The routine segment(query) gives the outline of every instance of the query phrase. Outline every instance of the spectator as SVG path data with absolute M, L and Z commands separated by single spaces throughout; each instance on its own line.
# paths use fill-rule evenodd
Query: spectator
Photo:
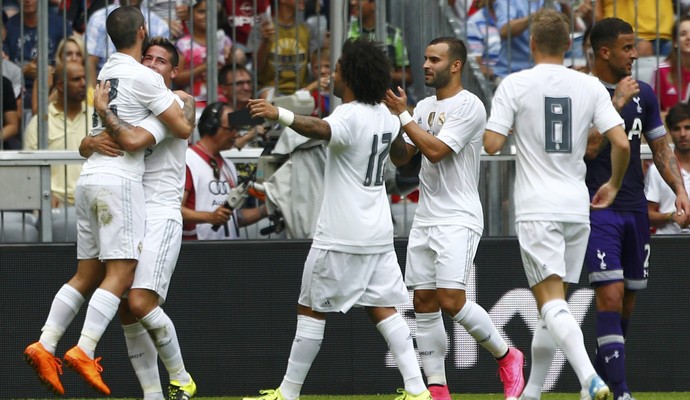
M 141 4 L 143 0 L 112 0 L 111 3 L 93 13 L 88 19 L 86 30 L 88 59 L 89 77 L 97 77 L 100 70 L 110 55 L 115 52 L 115 46 L 106 33 L 105 23 L 107 16 L 121 5 L 128 5 L 137 7 L 141 10 L 144 17 L 148 35 L 152 37 L 158 36 L 169 37 L 170 31 L 166 23 L 153 13 L 148 12 L 145 6 Z M 93 86 L 95 84 L 95 80 L 89 84 Z
M 182 2 L 175 0 L 148 0 L 148 4 L 150 11 L 154 13 L 168 24 L 172 38 L 178 38 L 187 33 L 184 22 L 188 19 L 188 7 Z
M 68 0 L 64 1 L 60 1 L 58 12 L 59 16 L 65 13 L 67 20 L 71 25 L 74 32 L 80 35 L 84 34 L 86 27 L 86 18 L 91 16 L 99 9 L 104 7 L 108 2 L 108 0 L 92 0 L 87 2 L 75 0 Z
M 671 44 L 675 10 L 672 0 L 641 0 L 631 1 L 609 0 L 598 0 L 595 6 L 595 17 L 597 22 L 604 18 L 617 17 L 629 23 L 635 31 L 637 39 L 637 50 L 640 57 L 659 55 L 666 56 L 671 50 Z
M 201 137 L 199 141 L 186 150 L 186 182 L 182 201 L 183 229 L 183 240 L 230 240 L 239 238 L 239 228 L 253 224 L 269 215 L 265 205 L 254 208 L 232 210 L 224 206 L 228 193 L 239 184 L 235 165 L 221 156 L 220 152 L 233 148 L 238 129 L 230 122 L 233 109 L 225 103 L 217 102 L 206 106 L 199 119 L 198 128 Z M 221 226 L 215 231 L 212 226 Z
M 21 143 L 18 139 L 19 127 L 19 115 L 17 109 L 17 104 L 12 87 L 12 84 L 8 78 L 2 76 L 2 146 L 0 149 L 8 150 L 19 149 L 21 148 Z
M 2 70 L 2 75 L 6 77 L 11 81 L 14 93 L 18 103 L 18 109 L 22 108 L 21 107 L 22 81 L 22 70 L 18 65 L 9 60 L 8 55 L 0 48 L 0 59 Z M 2 42 L 4 42 L 6 37 L 6 26 L 8 19 L 6 12 L 2 9 L 2 24 L 0 28 Z
M 661 111 L 666 112 L 677 103 L 680 101 L 688 101 L 688 87 L 690 84 L 690 16 L 684 15 L 678 22 L 673 32 L 672 45 L 673 49 L 668 54 L 666 58 L 657 68 L 650 83 L 658 97 Z
M 32 99 L 31 95 L 34 82 L 37 76 L 38 67 L 37 63 L 38 51 L 38 0 L 23 0 L 23 14 L 18 14 L 8 19 L 6 27 L 7 33 L 4 43 L 6 53 L 11 61 L 22 67 L 25 80 L 25 95 L 23 99 L 23 109 L 31 110 Z M 47 42 L 48 53 L 47 57 L 49 64 L 54 64 L 54 58 L 57 46 L 64 36 L 63 31 L 68 37 L 72 32 L 71 27 L 65 25 L 62 18 L 55 14 L 48 14 L 48 33 Z
M 314 80 L 304 88 L 310 92 L 314 99 L 315 109 L 311 116 L 318 116 L 323 117 L 327 116 L 330 112 L 329 102 L 331 77 L 330 48 L 320 48 L 312 52 L 310 64 L 310 74 Z
M 207 61 L 207 43 L 206 22 L 207 0 L 196 0 L 189 10 L 193 21 L 191 33 L 184 36 L 177 40 L 176 46 L 182 57 L 182 62 L 178 74 L 174 79 L 175 86 L 184 87 L 187 92 L 194 96 L 197 108 L 205 108 L 207 101 L 206 74 L 212 71 L 214 74 L 216 70 L 209 68 Z M 240 50 L 233 56 L 233 45 L 231 40 L 222 30 L 218 30 L 216 34 L 217 42 L 217 54 L 218 68 L 234 59 L 241 63 L 245 62 L 244 53 Z M 215 0 L 211 0 L 211 4 L 217 4 Z
M 393 68 L 392 77 L 392 85 L 395 89 L 399 86 L 404 87 L 412 82 L 412 76 L 409 59 L 403 36 L 400 29 L 389 24 L 386 27 L 386 52 Z M 357 38 L 361 36 L 365 36 L 372 40 L 376 40 L 376 9 L 375 0 L 350 0 L 352 21 L 349 28 L 348 34 L 348 38 Z
M 676 212 L 676 195 L 664 180 L 656 167 L 653 163 L 647 172 L 645 184 L 645 191 L 648 207 L 650 225 L 655 228 L 657 234 L 689 234 L 688 226 L 683 217 Z M 686 192 L 690 186 L 690 106 L 686 103 L 678 103 L 669 109 L 665 119 L 666 124 L 674 144 L 674 154 L 678 162 L 681 175 L 683 179 Z
M 260 96 L 264 98 L 269 97 L 271 93 L 275 95 L 285 95 L 292 94 L 307 83 L 308 71 L 307 65 L 309 58 L 310 32 L 308 26 L 297 21 L 297 11 L 304 11 L 304 0 L 278 0 L 276 14 L 277 28 L 271 21 L 265 21 L 261 27 L 261 41 L 257 53 L 257 66 Z M 273 91 L 267 90 L 273 88 Z
M 83 40 L 78 36 L 73 35 L 63 39 L 60 43 L 57 48 L 55 61 L 57 66 L 66 62 L 75 61 L 82 64 L 86 69 L 85 46 Z M 54 83 L 54 79 L 55 68 L 51 68 L 48 77 L 48 85 L 49 102 L 53 102 L 58 100 L 55 90 Z M 38 88 L 35 84 L 33 88 L 32 105 L 32 111 L 34 115 L 38 112 Z M 93 105 L 93 88 L 88 84 L 87 97 L 87 101 L 89 105 Z M 92 81 L 96 77 L 90 77 Z M 63 67 L 61 71 L 66 71 Z
M 496 20 L 496 15 L 494 9 L 494 2 L 497 0 L 481 0 L 476 2 L 477 6 L 481 8 L 471 16 L 467 22 L 467 39 L 469 56 L 474 57 L 479 65 L 481 71 L 485 77 L 491 81 L 495 79 L 493 68 L 496 64 L 500 54 L 501 43 L 501 39 Z
M 228 64 L 222 67 L 219 73 L 219 84 L 221 91 L 219 97 L 219 101 L 225 102 L 236 111 L 247 109 L 249 100 L 253 95 L 253 83 L 251 74 L 244 66 L 232 64 Z M 241 149 L 260 135 L 264 134 L 264 129 L 262 125 L 258 125 L 248 129 L 240 129 L 234 146 Z
M 55 72 L 55 92 L 49 104 L 47 117 L 48 149 L 53 150 L 78 150 L 82 139 L 86 136 L 91 125 L 91 115 L 88 111 L 85 99 L 87 91 L 84 63 L 72 60 L 57 65 Z M 53 165 L 51 169 L 51 204 L 54 208 L 69 205 L 75 205 L 75 187 L 81 171 L 81 165 L 69 165 L 65 166 Z M 39 115 L 35 115 L 30 121 L 25 131 L 24 148 L 28 150 L 39 150 L 38 125 Z
M 228 16 L 227 20 L 228 24 L 227 34 L 231 37 L 237 47 L 247 53 L 253 53 L 257 45 L 250 40 L 252 31 L 255 25 L 255 20 L 259 20 L 260 24 L 271 19 L 271 0 L 225 0 L 225 9 Z M 253 8 L 256 2 L 256 10 Z
M 330 33 L 328 30 L 328 21 L 327 16 L 323 14 L 325 8 L 322 0 L 305 0 L 305 22 L 310 30 L 310 49 L 317 49 L 325 47 L 330 47 Z

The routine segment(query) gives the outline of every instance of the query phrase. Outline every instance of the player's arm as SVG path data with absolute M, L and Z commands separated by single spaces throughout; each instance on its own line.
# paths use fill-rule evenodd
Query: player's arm
M 402 134 L 398 134 L 392 143 L 390 149 L 389 154 L 391 162 L 397 167 L 403 166 L 410 162 L 410 161 L 417 151 L 415 147 L 407 143 L 404 139 Z
M 432 163 L 436 163 L 442 160 L 450 154 L 454 154 L 452 149 L 445 143 L 433 135 L 431 135 L 419 126 L 411 117 L 406 107 L 407 101 L 407 97 L 403 89 L 398 87 L 399 96 L 395 95 L 392 90 L 388 89 L 384 101 L 393 114 L 399 116 L 405 132 L 412 141 L 418 150 Z
M 184 94 L 180 97 L 185 105 L 181 107 L 175 100 L 167 109 L 156 116 L 167 126 L 167 127 L 173 136 L 184 139 L 186 139 L 193 133 L 195 118 L 195 105 L 193 97 L 183 92 L 175 92 Z
M 623 179 L 629 163 L 630 153 L 630 144 L 627 135 L 624 130 L 619 124 L 603 133 L 611 144 L 611 167 L 612 173 L 610 178 L 597 192 L 594 196 L 591 204 L 592 208 L 597 209 L 608 207 L 614 200 L 622 184 Z
M 110 86 L 110 82 L 106 80 L 105 85 L 97 84 L 94 93 L 94 107 L 108 133 L 125 151 L 134 152 L 147 147 L 153 146 L 157 143 L 155 137 L 148 131 L 142 128 L 133 126 L 119 118 L 108 106 Z
M 496 153 L 501 150 L 505 143 L 507 136 L 491 130 L 485 130 L 483 137 L 483 146 L 486 152 L 492 155 Z
M 264 99 L 253 99 L 249 101 L 250 112 L 253 118 L 264 118 L 276 121 L 276 120 L 284 126 L 289 127 L 298 133 L 309 138 L 329 141 L 331 137 L 331 129 L 329 124 L 325 121 L 319 118 L 295 114 L 288 110 L 272 105 Z
M 99 153 L 103 155 L 113 157 L 122 156 L 123 154 L 121 146 L 116 143 L 107 133 L 102 132 L 95 136 L 88 135 L 82 139 L 79 148 L 80 155 L 85 158 L 89 158 L 94 153 Z
M 587 147 L 586 148 L 585 159 L 590 160 L 596 158 L 608 143 L 608 141 L 604 135 L 600 134 L 596 128 L 590 128 L 588 135 Z
M 666 135 L 653 140 L 648 143 L 653 155 L 653 161 L 661 176 L 676 195 L 676 213 L 684 219 L 690 217 L 690 201 L 688 197 L 680 171 L 677 160 L 673 151 L 666 140 Z M 685 225 L 687 221 L 683 221 L 681 225 Z
M 648 215 L 649 221 L 651 226 L 659 228 L 673 222 L 678 218 L 679 219 L 681 218 L 676 212 L 662 213 L 659 210 L 659 203 L 648 201 Z

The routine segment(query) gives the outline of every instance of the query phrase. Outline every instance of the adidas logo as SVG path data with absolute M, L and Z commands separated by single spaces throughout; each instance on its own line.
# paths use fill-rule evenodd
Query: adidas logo
M 332 307 L 331 303 L 329 299 L 326 300 L 320 304 L 320 307 L 323 308 L 330 308 Z

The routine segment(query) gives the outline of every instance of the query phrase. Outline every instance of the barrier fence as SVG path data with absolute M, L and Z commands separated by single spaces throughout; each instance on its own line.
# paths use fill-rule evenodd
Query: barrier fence
M 279 241 L 271 242 L 245 241 L 184 243 L 165 309 L 175 322 L 187 368 L 197 381 L 200 396 L 241 396 L 255 393 L 260 389 L 277 387 L 284 374 L 296 323 L 295 306 L 300 284 L 302 265 L 309 248 L 308 241 Z M 655 237 L 652 241 L 649 288 L 639 296 L 626 343 L 628 378 L 632 392 L 657 391 L 689 391 L 690 349 L 686 344 L 690 321 L 690 294 L 686 287 L 690 274 L 686 266 L 690 250 L 684 237 Z M 38 338 L 54 295 L 75 270 L 75 246 L 71 244 L 0 245 L 0 263 L 4 272 L 0 290 L 3 322 L 0 326 L 0 348 L 6 360 L 0 372 L 0 398 L 48 397 L 48 393 L 22 359 L 22 349 Z M 354 309 L 348 315 L 329 315 L 323 345 L 304 386 L 304 394 L 356 394 L 393 393 L 403 384 L 383 339 L 362 310 Z M 524 350 L 527 360 L 525 375 L 529 374 L 531 330 L 536 322 L 536 310 L 523 273 L 516 238 L 488 238 L 481 241 L 475 267 L 469 280 L 468 297 L 484 307 L 508 342 Z M 496 372 L 497 364 L 462 328 L 446 319 L 448 338 L 447 372 L 451 391 L 457 393 L 502 393 L 502 387 Z M 103 357 L 104 379 L 112 389 L 112 397 L 136 397 L 142 394 L 128 360 L 121 327 L 114 320 L 97 348 L 97 355 Z M 589 353 L 593 354 L 595 335 L 591 288 L 584 284 L 571 288 L 568 300 L 575 317 L 581 323 Z M 576 377 L 559 352 L 549 374 L 546 389 L 576 394 L 579 390 Z M 95 393 L 70 369 L 62 377 L 67 397 L 97 397 Z M 84 307 L 57 347 L 58 357 L 77 342 L 85 311 Z M 409 305 L 400 309 L 415 335 L 414 317 Z M 400 263 L 404 266 L 406 241 L 398 240 L 395 244 Z M 165 386 L 167 377 L 161 364 L 161 377 Z

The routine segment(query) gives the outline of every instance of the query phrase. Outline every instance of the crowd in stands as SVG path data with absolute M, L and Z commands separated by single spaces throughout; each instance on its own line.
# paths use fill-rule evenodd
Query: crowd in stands
M 172 86 L 194 96 L 198 115 L 217 98 L 237 111 L 246 109 L 249 98 L 259 97 L 272 99 L 305 90 L 314 100 L 313 116 L 328 116 L 332 73 L 329 25 L 329 0 L 94 0 L 86 2 L 73 0 L 50 0 L 47 31 L 48 71 L 45 92 L 38 91 L 38 0 L 7 0 L 2 3 L 2 112 L 2 142 L 0 150 L 41 149 L 44 143 L 52 150 L 75 149 L 90 127 L 94 91 L 99 70 L 115 48 L 106 33 L 105 20 L 108 14 L 121 5 L 139 6 L 145 18 L 149 37 L 162 36 L 170 39 L 178 49 L 180 61 Z M 571 20 L 573 45 L 567 63 L 587 73 L 589 69 L 588 30 L 602 18 L 617 16 L 631 23 L 638 38 L 638 57 L 654 57 L 658 60 L 649 82 L 655 90 L 663 114 L 679 102 L 688 100 L 690 83 L 690 18 L 687 14 L 690 1 L 654 0 L 625 1 L 471 0 L 448 0 L 448 9 L 461 24 L 470 57 L 477 63 L 483 76 L 495 87 L 507 74 L 532 66 L 529 38 L 531 16 L 542 7 L 556 7 Z M 409 58 L 423 59 L 423 54 L 407 54 L 410 36 L 391 23 L 386 23 L 385 48 L 392 66 L 393 87 L 413 84 L 413 72 Z M 376 0 L 349 0 L 350 21 L 345 34 L 350 38 L 365 36 L 376 39 Z M 53 171 L 53 206 L 73 205 L 75 166 L 54 166 Z M 270 147 L 266 124 L 239 128 L 233 147 Z M 47 92 L 48 140 L 39 140 L 37 128 L 39 97 Z M 207 35 L 207 15 L 210 6 L 217 6 L 217 32 Z M 217 94 L 208 93 L 208 74 L 217 74 Z M 406 198 L 413 203 L 417 197 L 414 193 Z M 305 144 L 298 144 L 290 149 L 304 149 Z M 237 170 L 240 177 L 248 173 Z

